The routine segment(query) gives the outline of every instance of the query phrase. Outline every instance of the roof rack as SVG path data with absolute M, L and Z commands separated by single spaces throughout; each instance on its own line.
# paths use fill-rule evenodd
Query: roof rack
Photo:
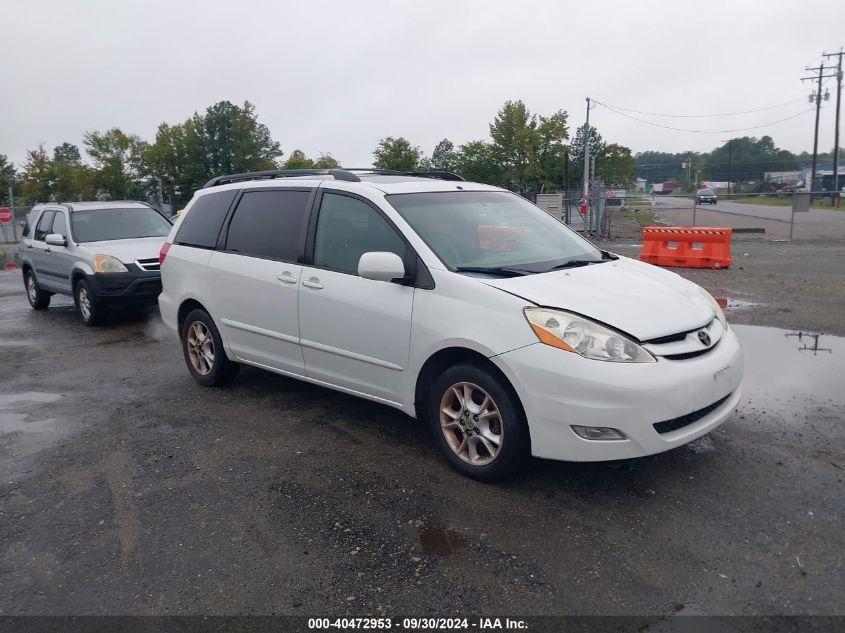
M 332 176 L 336 180 L 352 182 L 360 182 L 360 178 L 355 172 L 365 175 L 380 175 L 418 177 L 454 181 L 464 181 L 465 179 L 455 173 L 437 170 L 433 171 L 405 171 L 368 168 L 338 168 L 336 169 L 284 169 L 260 171 L 220 176 L 211 179 L 202 188 L 206 188 L 240 181 L 299 177 L 306 176 Z
M 277 170 L 271 170 L 251 172 L 220 176 L 213 178 L 206 183 L 203 187 L 204 188 L 241 181 L 252 180 L 287 178 L 321 175 L 332 176 L 337 180 L 357 182 L 361 181 L 356 175 L 347 170 L 339 169 L 279 169 Z

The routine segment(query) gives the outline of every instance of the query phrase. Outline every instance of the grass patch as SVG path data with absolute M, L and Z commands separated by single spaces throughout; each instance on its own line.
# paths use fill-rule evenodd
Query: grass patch
M 625 217 L 634 220 L 644 227 L 647 226 L 661 226 L 665 224 L 656 219 L 655 213 L 651 210 L 635 209 L 626 209 L 621 213 Z

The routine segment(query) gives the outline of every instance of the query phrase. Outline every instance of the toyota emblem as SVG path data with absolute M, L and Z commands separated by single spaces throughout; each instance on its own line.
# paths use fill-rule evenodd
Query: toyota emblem
M 710 346 L 711 340 L 709 333 L 705 330 L 702 330 L 697 333 L 697 335 L 701 343 L 706 347 Z

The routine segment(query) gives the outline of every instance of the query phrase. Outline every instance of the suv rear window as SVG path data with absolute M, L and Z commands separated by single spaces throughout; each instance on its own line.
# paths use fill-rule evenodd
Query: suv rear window
M 205 248 L 215 248 L 225 218 L 232 202 L 237 194 L 237 190 L 228 190 L 200 196 L 189 210 L 183 221 L 175 238 L 174 242 L 181 245 Z
M 225 250 L 247 255 L 296 262 L 300 254 L 304 222 L 311 192 L 299 190 L 274 190 L 270 191 L 247 191 L 242 195 L 229 226 Z

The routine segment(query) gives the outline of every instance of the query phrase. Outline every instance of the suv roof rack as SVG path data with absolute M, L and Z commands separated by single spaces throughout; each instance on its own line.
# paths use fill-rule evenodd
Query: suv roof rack
M 454 181 L 464 181 L 465 179 L 455 173 L 444 171 L 405 171 L 370 168 L 338 168 L 336 169 L 283 169 L 249 172 L 215 177 L 208 181 L 202 188 L 206 188 L 240 181 L 299 177 L 306 176 L 332 176 L 336 180 L 352 182 L 360 182 L 361 178 L 354 172 L 358 172 L 367 175 L 380 175 L 418 177 Z
M 206 188 L 239 181 L 284 178 L 292 178 L 304 176 L 325 175 L 333 176 L 337 180 L 359 182 L 360 178 L 348 170 L 340 169 L 279 169 L 275 170 L 271 170 L 242 173 L 215 177 L 208 181 L 202 188 Z

